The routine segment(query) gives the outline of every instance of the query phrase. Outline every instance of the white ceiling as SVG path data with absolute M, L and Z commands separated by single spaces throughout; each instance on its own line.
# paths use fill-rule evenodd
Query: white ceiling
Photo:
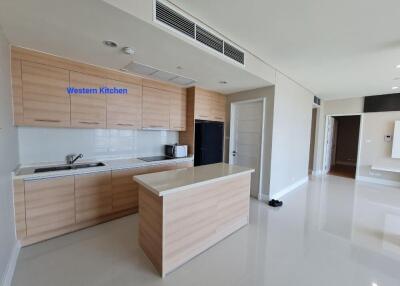
M 169 72 L 197 80 L 197 86 L 226 93 L 262 87 L 271 84 L 264 80 L 246 71 L 238 65 L 232 63 L 201 49 L 197 49 L 190 44 L 154 26 L 99 0 L 37 0 L 33 1 L 15 0 L 0 0 L 0 24 L 11 44 L 38 50 L 92 64 L 118 69 L 123 68 L 132 60 Z M 111 49 L 102 44 L 102 40 L 114 40 L 122 46 L 130 46 L 135 48 L 136 52 L 133 57 L 121 53 L 119 49 Z M 219 81 L 227 81 L 228 85 L 221 85 Z M 179 65 L 184 69 L 176 69 Z
M 400 62 L 400 0 L 304 0 L 300 1 L 286 0 L 249 0 L 243 1 L 221 0 L 169 0 L 173 3 L 261 58 L 323 98 L 329 99 L 351 97 L 357 97 L 387 93 L 393 93 L 392 86 L 400 86 L 400 80 L 393 79 L 400 76 L 400 69 L 394 69 Z

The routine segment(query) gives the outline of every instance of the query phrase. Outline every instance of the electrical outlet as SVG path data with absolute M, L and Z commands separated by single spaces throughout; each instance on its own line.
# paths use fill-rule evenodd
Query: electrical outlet
M 392 142 L 392 135 L 385 135 L 384 137 L 384 141 L 387 142 Z

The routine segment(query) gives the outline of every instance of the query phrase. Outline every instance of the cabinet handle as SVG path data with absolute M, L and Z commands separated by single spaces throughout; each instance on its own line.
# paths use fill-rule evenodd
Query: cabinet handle
M 35 121 L 40 122 L 44 122 L 55 123 L 59 123 L 62 121 L 60 120 L 43 119 L 35 119 Z
M 184 129 L 184 127 L 182 126 L 173 126 L 173 128 L 178 129 Z
M 204 118 L 208 118 L 208 116 L 202 115 L 197 115 L 200 117 Z
M 221 117 L 215 117 L 216 119 L 223 120 L 223 118 Z
M 121 126 L 135 126 L 132 124 L 127 124 L 119 123 L 116 125 Z
M 101 124 L 99 122 L 95 122 L 83 121 L 79 121 L 79 123 L 83 124 L 96 125 Z

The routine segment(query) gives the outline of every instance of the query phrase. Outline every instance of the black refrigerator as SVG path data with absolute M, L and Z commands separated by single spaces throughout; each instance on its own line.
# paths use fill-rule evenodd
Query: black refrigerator
M 224 127 L 224 123 L 220 122 L 205 121 L 201 120 L 196 120 L 195 125 L 195 152 L 194 165 L 197 166 L 205 165 L 209 164 L 218 163 L 223 161 L 223 149 Z

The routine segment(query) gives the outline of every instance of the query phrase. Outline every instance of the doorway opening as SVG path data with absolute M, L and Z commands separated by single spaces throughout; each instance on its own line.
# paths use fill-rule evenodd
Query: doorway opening
M 338 116 L 332 115 L 334 116 L 328 116 L 327 120 L 326 143 L 325 147 L 324 170 L 325 174 L 350 178 L 356 178 L 360 133 L 361 115 L 342 115 Z
M 264 148 L 264 128 L 266 104 L 265 98 L 252 100 L 235 102 L 231 103 L 230 139 L 229 144 L 229 163 L 232 164 L 251 168 L 256 171 L 252 174 L 250 195 L 260 200 L 262 199 L 262 188 Z

